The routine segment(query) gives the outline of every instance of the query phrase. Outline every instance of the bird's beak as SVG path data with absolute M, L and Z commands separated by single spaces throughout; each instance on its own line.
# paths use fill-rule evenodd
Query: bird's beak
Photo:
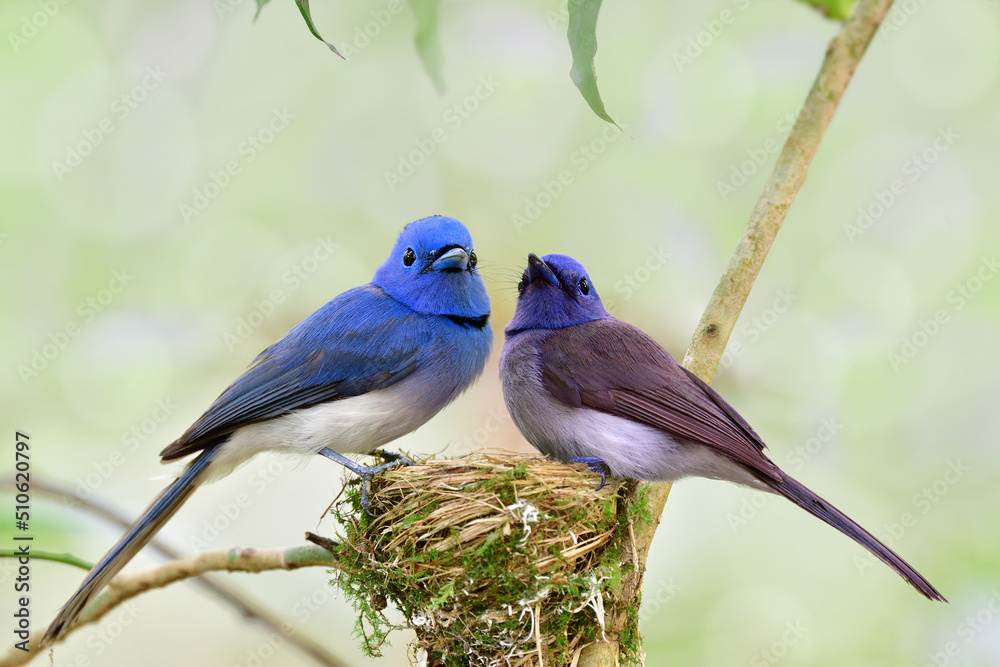
M 540 280 L 544 280 L 554 286 L 559 286 L 559 281 L 549 266 L 534 253 L 530 253 L 528 257 L 528 275 L 530 283 L 534 283 Z
M 432 270 L 464 270 L 468 267 L 469 259 L 469 255 L 462 247 L 455 247 L 440 255 L 432 264 Z

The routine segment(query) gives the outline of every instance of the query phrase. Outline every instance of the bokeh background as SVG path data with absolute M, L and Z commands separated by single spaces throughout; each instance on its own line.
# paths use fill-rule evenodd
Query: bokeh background
M 457 217 L 471 229 L 493 301 L 497 347 L 480 383 L 430 423 L 396 444 L 414 452 L 460 454 L 478 447 L 529 449 L 504 413 L 496 365 L 518 273 L 529 251 L 569 253 L 584 262 L 610 309 L 682 355 L 838 25 L 792 0 L 606 2 L 599 25 L 598 75 L 605 101 L 621 132 L 594 117 L 570 82 L 565 2 L 448 2 L 440 11 L 447 91 L 438 95 L 413 50 L 414 17 L 406 4 L 316 2 L 313 15 L 326 37 L 346 51 L 346 63 L 309 35 L 293 2 L 274 0 L 253 23 L 253 0 L 18 1 L 0 5 L 0 138 L 0 265 L 5 295 L 0 305 L 7 374 L 0 391 L 6 471 L 12 468 L 15 428 L 31 435 L 33 472 L 137 514 L 178 469 L 161 467 L 156 453 L 185 429 L 260 350 L 329 298 L 370 278 L 405 222 L 437 212 Z M 675 485 L 651 554 L 641 623 L 649 665 L 1000 665 L 1000 488 L 997 464 L 1000 304 L 997 157 L 1000 152 L 1000 2 L 900 0 L 853 80 L 737 326 L 714 386 L 756 426 L 780 464 L 897 548 L 952 601 L 932 605 L 845 537 L 788 503 L 715 481 L 689 480 Z M 55 665 L 311 665 L 312 661 L 188 583 L 141 596 L 132 611 L 79 632 L 54 651 Z M 303 530 L 336 531 L 321 513 L 341 487 L 343 472 L 329 462 L 261 456 L 235 474 L 198 492 L 166 528 L 163 537 L 183 550 L 301 544 Z M 226 577 L 353 665 L 406 665 L 409 633 L 396 633 L 380 661 L 364 658 L 352 637 L 353 615 L 321 569 Z M 36 546 L 96 560 L 118 537 L 118 530 L 70 507 L 36 498 L 32 509 Z M 76 568 L 34 561 L 31 597 L 34 627 L 43 628 L 83 577 Z M 13 599 L 12 568 L 0 562 L 2 619 Z M 2 520 L 0 540 L 8 548 L 13 521 Z M 157 562 L 144 553 L 129 569 Z

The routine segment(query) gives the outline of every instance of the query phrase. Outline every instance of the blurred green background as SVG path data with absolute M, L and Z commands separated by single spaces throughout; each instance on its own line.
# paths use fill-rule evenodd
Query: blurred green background
M 440 15 L 447 91 L 439 96 L 414 53 L 412 11 L 386 2 L 314 4 L 319 29 L 350 57 L 342 62 L 309 35 L 292 1 L 272 2 L 254 24 L 252 0 L 37 2 L 0 4 L 5 43 L 0 49 L 0 261 L 6 297 L 0 303 L 8 372 L 0 392 L 10 470 L 15 428 L 31 434 L 33 471 L 137 514 L 178 468 L 162 469 L 156 453 L 185 429 L 260 350 L 332 296 L 369 279 L 405 222 L 437 212 L 457 217 L 470 227 L 493 300 L 497 349 L 476 387 L 398 446 L 416 452 L 461 454 L 476 446 L 530 450 L 505 414 L 495 365 L 527 252 L 567 252 L 583 262 L 612 312 L 644 328 L 680 357 L 748 216 L 838 24 L 791 0 L 606 3 L 599 26 L 598 76 L 608 109 L 622 133 L 593 116 L 569 80 L 565 2 L 445 2 Z M 847 538 L 786 502 L 717 482 L 690 480 L 675 485 L 650 556 L 642 623 L 648 665 L 1000 665 L 1000 487 L 997 466 L 1000 319 L 999 228 L 1000 2 L 900 0 L 855 76 L 752 294 L 713 384 L 762 434 L 777 462 L 896 548 L 951 600 L 949 606 L 927 602 Z M 55 650 L 55 665 L 309 665 L 313 662 L 187 583 L 141 596 L 133 613 L 81 631 Z M 163 531 L 181 549 L 293 545 L 316 526 L 344 479 L 337 465 L 261 456 L 230 477 L 199 491 Z M 227 577 L 354 665 L 373 664 L 355 647 L 350 606 L 334 596 L 322 569 Z M 33 509 L 36 546 L 96 560 L 120 534 L 97 519 L 38 498 Z M 43 628 L 83 577 L 79 570 L 35 560 L 31 603 L 35 628 Z M 379 664 L 406 665 L 409 633 L 396 633 Z M 0 562 L 3 619 L 13 598 L 10 562 Z M 0 526 L 2 547 L 11 545 L 7 519 Z M 157 562 L 142 554 L 130 570 Z M 246 506 L 226 514 L 241 493 Z

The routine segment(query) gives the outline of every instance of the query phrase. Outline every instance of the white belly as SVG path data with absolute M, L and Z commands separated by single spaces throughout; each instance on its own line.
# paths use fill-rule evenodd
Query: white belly
M 419 408 L 415 401 L 405 402 L 401 399 L 402 393 L 394 388 L 381 390 L 318 405 L 266 421 L 248 425 L 237 430 L 222 446 L 211 466 L 210 476 L 214 478 L 224 476 L 259 453 L 266 451 L 307 455 L 314 455 L 326 446 L 340 453 L 366 453 L 419 427 L 434 414 Z

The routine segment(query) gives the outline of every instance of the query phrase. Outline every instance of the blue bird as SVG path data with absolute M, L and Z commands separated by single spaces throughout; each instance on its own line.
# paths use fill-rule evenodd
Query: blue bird
M 861 544 L 929 599 L 946 601 L 928 581 L 889 548 L 840 511 L 777 467 L 764 453 L 765 444 L 744 419 L 708 385 L 680 365 L 647 334 L 607 313 L 583 266 L 569 256 L 553 254 L 540 258 L 531 253 L 519 287 L 515 314 L 506 328 L 500 368 L 504 399 L 515 423 L 529 442 L 544 453 L 564 462 L 584 462 L 594 471 L 619 477 L 653 481 L 671 481 L 688 476 L 725 480 L 783 496 Z
M 395 454 L 393 462 L 368 468 L 343 457 L 342 453 L 366 453 L 421 426 L 465 390 L 482 373 L 493 337 L 489 324 L 490 304 L 469 233 L 458 220 L 436 215 L 407 225 L 370 283 L 343 292 L 302 321 L 262 353 L 181 437 L 161 451 L 163 463 L 198 454 L 179 477 L 163 492 L 91 572 L 53 621 L 42 640 L 43 646 L 61 637 L 87 603 L 152 537 L 200 484 L 226 475 L 262 451 L 322 455 L 339 462 L 363 478 L 363 505 L 367 504 L 367 481 L 374 473 L 409 462 Z

